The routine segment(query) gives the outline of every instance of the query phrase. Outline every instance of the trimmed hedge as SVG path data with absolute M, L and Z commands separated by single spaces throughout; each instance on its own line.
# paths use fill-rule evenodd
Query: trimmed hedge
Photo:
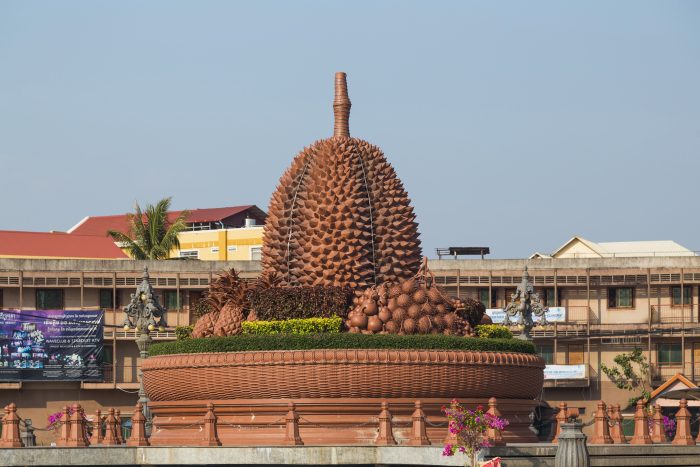
M 243 334 L 255 334 L 259 335 L 282 334 L 304 334 L 327 333 L 340 333 L 343 322 L 343 319 L 337 316 L 329 318 L 313 318 L 265 321 L 255 321 L 249 322 L 245 320 L 242 324 L 242 328 Z
M 475 330 L 478 337 L 488 338 L 512 339 L 513 335 L 512 331 L 508 327 L 498 324 L 491 324 L 487 325 L 478 325 Z
M 192 337 L 192 333 L 194 328 L 194 325 L 189 325 L 185 326 L 176 326 L 175 331 L 176 338 L 179 340 L 188 339 Z
M 253 289 L 247 295 L 251 308 L 255 311 L 257 319 L 265 321 L 306 318 L 338 316 L 342 318 L 346 317 L 351 302 L 352 292 L 349 288 L 332 286 L 306 286 L 302 287 L 277 287 Z
M 198 353 L 278 350 L 343 349 L 435 349 L 516 352 L 532 354 L 536 353 L 534 345 L 530 342 L 516 339 L 494 339 L 470 338 L 442 335 L 368 335 L 348 333 L 337 334 L 304 334 L 246 335 L 192 339 L 157 343 L 150 346 L 149 355 L 160 355 Z

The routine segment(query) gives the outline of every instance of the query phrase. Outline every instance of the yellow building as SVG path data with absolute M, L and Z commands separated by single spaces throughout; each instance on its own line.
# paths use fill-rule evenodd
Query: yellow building
M 179 234 L 180 249 L 171 251 L 171 258 L 184 258 L 204 260 L 231 261 L 236 260 L 241 261 L 260 260 L 262 248 L 263 228 L 266 214 L 256 206 L 252 205 L 190 210 L 186 219 L 187 229 Z M 91 236 L 106 236 L 108 230 L 128 232 L 129 228 L 127 214 L 107 216 L 89 216 L 67 231 L 70 235 Z M 177 218 L 183 211 L 170 211 L 167 216 L 172 220 Z

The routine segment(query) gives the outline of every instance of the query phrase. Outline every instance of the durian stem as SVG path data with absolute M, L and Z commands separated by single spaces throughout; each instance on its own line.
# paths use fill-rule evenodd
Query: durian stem
M 348 94 L 346 77 L 346 73 L 342 72 L 337 72 L 335 75 L 335 96 L 333 105 L 334 111 L 334 137 L 350 137 L 349 126 L 349 119 L 351 104 Z

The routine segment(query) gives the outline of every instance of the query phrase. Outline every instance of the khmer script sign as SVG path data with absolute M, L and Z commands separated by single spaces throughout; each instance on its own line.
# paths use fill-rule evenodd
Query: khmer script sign
M 549 307 L 545 315 L 548 322 L 566 322 L 566 307 Z M 502 324 L 505 318 L 505 310 L 498 308 L 486 309 L 486 313 L 492 320 L 494 324 Z M 533 322 L 540 322 L 540 317 L 533 315 Z

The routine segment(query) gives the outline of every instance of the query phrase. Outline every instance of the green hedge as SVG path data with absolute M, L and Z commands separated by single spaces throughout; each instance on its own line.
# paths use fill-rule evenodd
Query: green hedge
M 348 287 L 328 286 L 301 286 L 297 287 L 276 287 L 253 289 L 247 295 L 251 307 L 255 312 L 258 320 L 264 321 L 338 316 L 345 317 L 351 302 L 352 292 Z
M 478 337 L 487 338 L 512 339 L 513 337 L 512 331 L 508 327 L 498 324 L 490 324 L 488 325 L 480 325 L 476 326 L 475 330 Z
M 250 322 L 246 321 L 242 323 L 243 334 L 256 334 L 260 335 L 281 334 L 305 334 L 328 333 L 340 333 L 343 322 L 342 318 L 336 316 L 329 318 L 313 318 L 265 321 L 254 321 Z
M 348 348 L 353 349 L 433 349 L 495 351 L 506 351 L 536 354 L 534 345 L 530 342 L 514 339 L 494 339 L 470 338 L 442 335 L 368 335 L 348 333 L 327 334 L 301 334 L 245 335 L 181 340 L 153 344 L 149 351 L 149 355 L 160 355 L 190 353 L 281 350 L 336 349 Z
M 185 326 L 176 326 L 175 331 L 176 337 L 178 340 L 187 339 L 192 337 L 192 332 L 194 328 L 194 325 L 189 325 Z

